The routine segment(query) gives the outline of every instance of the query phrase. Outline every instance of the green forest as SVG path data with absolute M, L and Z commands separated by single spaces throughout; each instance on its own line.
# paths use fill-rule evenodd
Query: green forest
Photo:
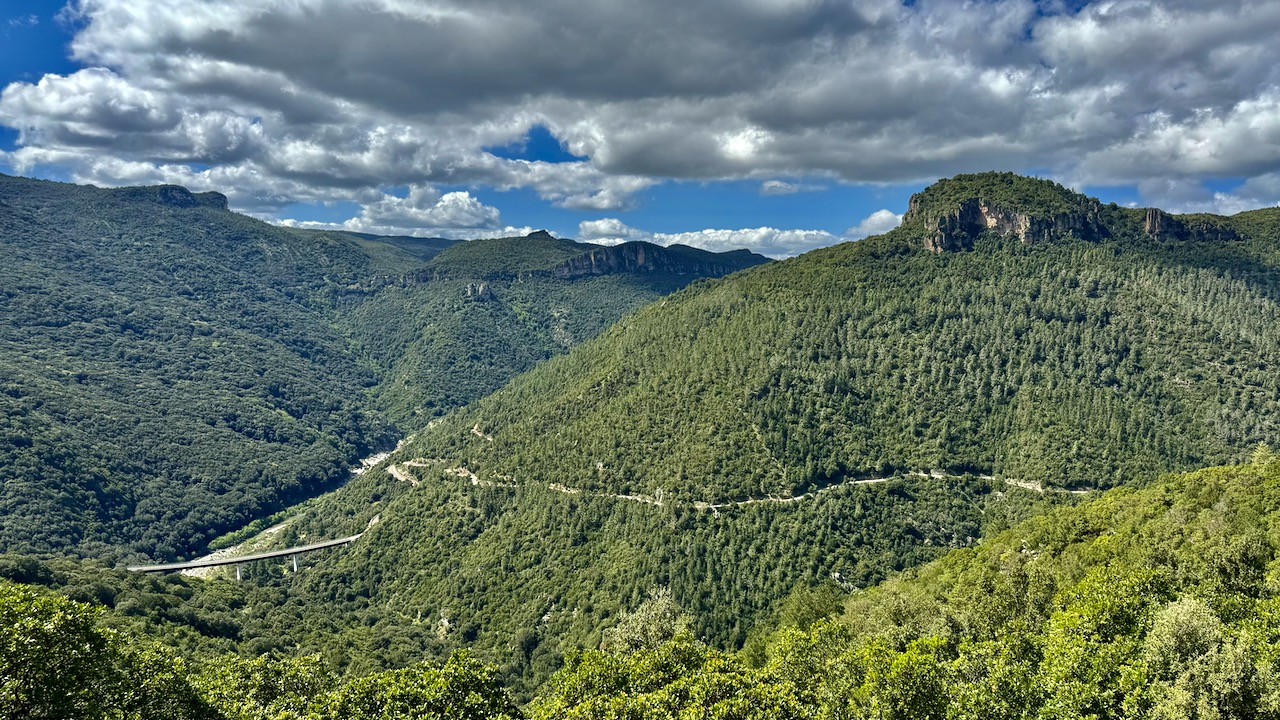
M 763 265 L 760 257 L 630 244 L 604 250 L 545 235 L 460 243 L 277 229 L 227 212 L 217 196 L 162 187 L 107 191 L 0 177 L 0 233 L 20 261 L 2 279 L 11 312 L 0 331 L 6 410 L 0 538 L 0 718 L 1280 718 L 1280 503 L 1280 462 L 1270 448 L 1280 424 L 1280 210 L 1190 217 L 1103 204 L 1050 182 L 993 172 L 944 180 L 913 197 L 902 226 L 887 234 Z M 258 534 L 273 548 L 362 533 L 350 546 L 250 565 L 206 578 L 125 572 L 125 561 L 186 557 Z M 404 440 L 372 470 L 348 479 L 349 465 Z M 112 265 L 131 246 L 141 259 Z
M 207 651 L 190 658 L 172 649 L 175 639 L 148 637 L 126 604 L 155 596 L 207 600 L 228 585 L 172 578 L 118 578 L 113 610 L 99 607 L 106 598 L 83 600 L 95 573 L 78 562 L 0 558 L 0 575 L 28 584 L 0 581 L 0 718 L 695 718 L 1277 718 L 1280 710 L 1280 459 L 1263 445 L 1248 464 L 1168 476 L 1141 488 L 1118 488 L 1079 506 L 1060 507 L 870 588 L 851 592 L 830 583 L 796 586 L 756 640 L 734 653 L 698 638 L 698 616 L 673 600 L 670 592 L 653 591 L 619 616 L 597 645 L 570 652 L 529 702 L 519 702 L 496 668 L 459 649 L 442 662 L 409 661 L 401 668 L 346 676 L 319 654 L 264 654 L 250 658 Z M 170 621 L 171 626 L 191 632 L 194 624 Z
M 488 393 L 522 370 L 589 337 L 625 313 L 700 276 L 694 263 L 690 272 L 634 272 L 568 279 L 528 274 L 598 248 L 567 240 L 517 238 L 468 243 L 297 231 L 276 227 L 230 212 L 216 192 L 196 195 L 174 186 L 109 190 L 0 176 L 0 237 L 7 255 L 0 272 L 0 549 L 97 557 L 171 559 L 200 552 L 218 536 L 345 482 L 357 459 L 385 448 L 432 417 Z M 760 256 L 731 256 L 719 263 L 722 271 L 764 261 Z M 514 272 L 495 272 L 505 260 Z

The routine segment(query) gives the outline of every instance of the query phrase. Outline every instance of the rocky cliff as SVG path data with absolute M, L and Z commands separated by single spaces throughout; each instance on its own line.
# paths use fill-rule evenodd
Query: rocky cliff
M 991 201 L 978 197 L 964 199 L 956 208 L 940 212 L 928 206 L 920 193 L 911 198 L 903 223 L 920 222 L 924 227 L 924 247 L 933 252 L 956 251 L 971 248 L 973 242 L 981 233 L 989 231 L 1002 235 L 1018 237 L 1023 244 L 1033 244 L 1070 236 L 1088 240 L 1096 240 L 1106 236 L 1106 230 L 1101 220 L 1100 206 L 1095 200 L 1091 206 L 1074 211 L 1046 214 L 1011 210 Z
M 721 276 L 768 261 L 765 257 L 743 250 L 721 253 L 714 253 L 685 246 L 664 247 L 641 241 L 636 241 L 613 246 L 597 248 L 563 262 L 549 272 L 553 276 L 563 278 L 630 272 L 660 272 L 681 275 Z
M 1159 241 L 1181 241 L 1192 240 L 1215 241 L 1228 241 L 1241 239 L 1239 234 L 1231 227 L 1227 218 L 1213 215 L 1189 215 L 1177 217 L 1155 208 L 1150 208 L 1145 210 L 1144 230 L 1145 234 Z
M 193 193 L 183 187 L 175 185 L 162 185 L 160 186 L 134 187 L 118 188 L 111 191 L 120 201 L 153 202 L 165 205 L 184 208 L 199 207 L 209 207 L 222 210 L 228 209 L 228 198 L 220 192 Z
M 1184 241 L 1211 242 L 1238 240 L 1244 237 L 1231 218 L 1209 214 L 1172 215 L 1161 210 L 1124 208 L 1112 204 L 1104 206 L 1097 200 L 1048 180 L 1005 173 L 990 172 L 957 176 L 939 181 L 911 197 L 902 225 L 921 241 L 925 249 L 936 253 L 968 250 L 980 235 L 987 232 L 1017 238 L 1027 245 L 1069 238 L 1095 241 L 1107 238 L 1137 238 L 1142 235 L 1161 242 Z

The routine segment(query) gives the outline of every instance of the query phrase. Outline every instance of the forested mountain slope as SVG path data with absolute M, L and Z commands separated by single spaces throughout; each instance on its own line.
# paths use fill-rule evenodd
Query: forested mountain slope
M 944 180 L 915 197 L 902 227 L 890 234 L 698 284 L 624 318 L 599 336 L 517 378 L 503 390 L 426 426 L 384 465 L 317 501 L 276 536 L 283 544 L 364 530 L 360 540 L 292 574 L 281 565 L 256 564 L 241 585 L 101 573 L 88 564 L 0 562 L 0 575 L 114 605 L 113 625 L 162 636 L 198 655 L 210 649 L 320 654 L 332 667 L 357 675 L 468 649 L 500 666 L 500 676 L 531 717 L 672 716 L 949 718 L 1276 717 L 1277 559 L 1280 463 L 1260 441 L 1274 439 L 1280 395 L 1276 382 L 1280 211 L 1269 209 L 1226 218 L 1104 206 L 1053 184 L 1001 173 Z M 515 288 L 564 267 L 627 267 L 628 260 L 572 261 L 553 238 L 533 237 L 540 256 L 509 272 L 488 264 L 483 244 L 441 253 L 411 275 L 377 283 L 404 292 L 416 283 L 449 282 L 465 307 L 517 297 Z M 331 678 L 305 661 L 260 660 L 213 670 L 218 703 L 256 703 L 245 687 L 282 688 L 291 676 Z M 619 632 L 645 613 L 629 614 L 656 584 L 689 613 L 692 632 L 667 643 L 618 644 Z M 1252 464 L 1162 477 L 1165 472 L 1223 458 Z M 343 685 L 393 692 L 411 672 Z M 414 418 L 448 405 L 419 402 L 398 410 Z M 846 594 L 840 622 L 816 622 Z M 1132 486 L 1071 495 L 1053 487 Z M 312 700 L 282 690 L 278 710 Z M 11 592 L 2 600 L 21 609 L 39 601 Z M 397 354 L 371 355 L 373 367 L 390 368 Z M 491 676 L 468 698 L 490 698 Z M 867 591 L 887 576 L 942 558 Z
M 595 335 L 629 311 L 702 277 L 716 277 L 765 262 L 765 258 L 748 252 L 714 253 L 692 248 L 660 248 L 640 242 L 606 248 L 536 233 L 522 238 L 502 238 L 461 243 L 441 251 L 428 264 L 381 290 L 352 311 L 345 321 L 351 333 L 381 370 L 382 381 L 375 392 L 379 406 L 403 428 L 414 429 L 437 415 L 495 391 L 520 372 Z
M 0 366 L 3 370 L 0 511 L 0 547 L 32 551 L 68 550 L 97 555 L 118 542 L 161 558 L 203 545 L 211 531 L 235 527 L 262 511 L 337 481 L 353 459 L 395 438 L 389 425 L 368 412 L 364 392 L 377 380 L 331 323 L 334 291 L 380 270 L 354 242 L 320 234 L 306 238 L 229 212 L 218 194 L 194 195 L 178 187 L 108 190 L 5 177 L 0 178 L 0 232 L 6 258 L 0 269 L 4 311 L 0 329 Z
M 1166 478 L 1140 489 L 1118 488 L 1093 501 L 1030 520 L 971 549 L 961 550 L 850 598 L 832 620 L 818 621 L 830 608 L 813 604 L 775 632 L 758 663 L 717 653 L 683 638 L 629 655 L 591 651 L 576 655 L 546 689 L 531 715 L 540 718 L 627 717 L 630 713 L 713 714 L 715 708 L 739 707 L 750 717 L 971 719 L 1062 718 L 1260 719 L 1280 717 L 1280 460 L 1263 448 L 1249 465 L 1208 469 Z
M 435 414 L 494 389 L 521 370 L 582 340 L 630 310 L 707 273 L 704 268 L 631 269 L 608 276 L 561 277 L 520 275 L 528 266 L 551 268 L 601 247 L 541 236 L 460 243 L 437 239 L 390 238 L 278 228 L 228 211 L 224 196 L 168 186 L 109 190 L 0 176 L 0 308 L 0 550 L 169 558 L 201 550 L 210 539 L 346 479 L 349 465 Z M 724 256 L 736 269 L 765 259 Z M 469 266 L 457 258 L 486 258 L 486 267 Z M 550 242 L 560 249 L 549 261 L 542 247 Z M 503 280 L 485 279 L 511 267 Z
M 567 648 L 598 642 L 600 630 L 652 585 L 668 585 L 710 642 L 734 648 L 796 586 L 835 578 L 853 588 L 975 540 L 1035 504 L 1014 487 L 1087 489 L 1148 480 L 1164 471 L 1239 460 L 1280 425 L 1280 305 L 1280 214 L 1271 209 L 1230 218 L 1170 215 L 1103 205 L 1048 182 L 989 173 L 943 181 L 916 197 L 902 227 L 887 235 L 814 252 L 688 288 L 625 318 L 606 332 L 422 431 L 389 461 L 406 482 L 373 472 L 308 513 L 292 530 L 326 537 L 361 528 L 376 514 L 382 521 L 339 561 L 300 578 L 295 588 L 396 635 L 398 645 L 357 652 L 364 634 L 329 643 L 358 662 L 383 661 L 410 648 L 473 644 L 518 672 L 539 675 Z
M 837 588 L 798 589 L 784 604 L 779 624 L 747 653 L 728 653 L 701 642 L 687 628 L 699 623 L 659 592 L 622 618 L 602 648 L 578 647 L 522 711 L 513 701 L 513 689 L 463 651 L 441 668 L 412 655 L 402 658 L 405 669 L 340 679 L 335 666 L 316 656 L 243 658 L 219 654 L 270 605 L 306 598 L 279 588 L 115 573 L 65 559 L 43 562 L 0 556 L 0 660 L 0 718 L 99 717 L 106 706 L 128 717 L 222 718 L 287 716 L 325 719 L 371 716 L 416 717 L 422 714 L 548 718 L 651 717 L 1010 719 L 1037 718 L 1267 719 L 1280 717 L 1280 502 L 1280 461 L 1263 446 L 1248 465 L 1209 469 L 1159 479 L 1143 488 L 1117 488 L 1083 505 L 1056 510 L 866 590 L 847 595 Z M 408 630 L 380 623 L 363 628 L 370 648 L 403 649 Z M 244 643 L 254 655 L 271 647 L 271 639 L 260 637 Z M 519 649 L 544 628 L 507 638 Z M 111 608 L 99 614 L 65 597 Z M 288 627 L 281 627 L 276 642 L 289 642 Z
M 1101 487 L 1160 471 L 1237 460 L 1250 446 L 1275 435 L 1280 419 L 1280 322 L 1280 212 L 1271 210 L 1230 218 L 1184 218 L 1099 204 L 1051 183 L 1004 175 L 981 175 L 940 182 L 917 197 L 901 228 L 884 236 L 816 251 L 682 292 L 625 320 L 597 340 L 527 376 L 418 437 L 417 455 L 455 459 L 478 474 L 615 492 L 667 493 L 686 499 L 712 501 L 795 493 L 850 478 L 900 470 L 966 470 L 1071 487 Z M 998 206 L 998 190 L 1023 198 L 1018 205 Z M 943 195 L 974 197 L 958 210 Z M 470 432 L 477 425 L 491 441 Z

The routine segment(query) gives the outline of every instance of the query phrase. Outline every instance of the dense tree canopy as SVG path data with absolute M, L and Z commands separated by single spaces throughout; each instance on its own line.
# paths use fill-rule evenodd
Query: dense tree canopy
M 230 213 L 217 193 L 195 195 L 175 186 L 108 190 L 0 176 L 0 305 L 0 549 L 107 557 L 134 556 L 171 558 L 201 551 L 214 537 L 342 483 L 357 458 L 388 447 L 401 435 L 442 412 L 494 390 L 515 374 L 597 332 L 623 314 L 698 277 L 707 269 L 691 261 L 686 272 L 626 272 L 577 278 L 529 274 L 599 247 L 553 238 L 512 238 L 465 243 L 288 230 Z M 751 256 L 725 260 L 723 270 L 764 260 Z
M 345 464 L 401 427 L 420 431 L 377 469 L 297 508 L 271 537 L 279 544 L 363 532 L 359 541 L 290 567 L 269 561 L 248 566 L 243 583 L 126 574 L 102 562 L 0 554 L 0 699 L 9 717 L 410 718 L 1253 718 L 1280 718 L 1280 463 L 1266 445 L 1280 424 L 1280 211 L 1178 218 L 1100 205 L 1051 183 L 998 174 L 960 177 L 919 196 L 936 210 L 887 235 L 696 284 L 630 315 L 644 300 L 693 279 L 676 272 L 619 273 L 617 257 L 573 263 L 576 244 L 546 236 L 453 245 L 271 229 L 225 212 L 214 197 L 165 188 L 104 192 L 3 179 L 0 216 L 17 259 L 0 288 L 16 310 L 0 324 L 6 433 L 0 545 L 107 555 L 115 542 L 152 555 L 181 554 L 250 519 L 246 535 L 284 504 L 344 479 Z M 924 247 L 928 224 L 973 197 L 1068 228 L 1051 242 L 979 231 L 960 253 Z M 110 264 L 88 238 L 119 254 L 135 249 L 144 272 Z M 1069 216 L 1084 209 L 1106 231 L 1082 238 Z M 146 224 L 111 204 L 120 197 L 152 208 Z M 60 259 L 43 278 L 33 237 Z M 32 297 L 84 297 L 50 312 Z M 1246 459 L 1249 463 L 1170 476 L 1167 472 Z M 512 375 L 571 347 L 483 399 Z

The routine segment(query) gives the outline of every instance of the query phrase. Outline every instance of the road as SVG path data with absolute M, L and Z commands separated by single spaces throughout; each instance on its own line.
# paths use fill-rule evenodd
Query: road
M 350 543 L 361 537 L 361 533 L 352 536 L 324 541 L 301 546 L 235 557 L 209 558 L 191 561 L 153 565 L 139 565 L 127 566 L 126 570 L 138 572 L 170 572 L 198 568 L 231 565 L 258 560 L 302 554 L 326 548 Z

